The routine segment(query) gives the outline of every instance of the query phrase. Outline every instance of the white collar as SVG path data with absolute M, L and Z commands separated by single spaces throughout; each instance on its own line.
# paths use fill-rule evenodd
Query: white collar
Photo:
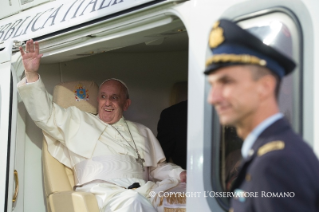
M 275 113 L 277 114 L 273 115 L 266 119 L 257 126 L 251 132 L 245 139 L 241 149 L 241 153 L 243 157 L 243 158 L 247 158 L 250 153 L 249 153 L 253 145 L 257 139 L 258 137 L 265 129 L 276 121 L 283 117 L 283 114 L 281 113 Z

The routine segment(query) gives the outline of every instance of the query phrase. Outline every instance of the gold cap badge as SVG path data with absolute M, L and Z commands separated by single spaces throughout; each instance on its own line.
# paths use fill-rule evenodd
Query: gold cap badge
M 219 26 L 219 21 L 215 23 L 212 30 L 210 34 L 209 41 L 209 45 L 211 48 L 215 48 L 221 44 L 225 39 L 223 35 L 224 30 L 220 27 Z

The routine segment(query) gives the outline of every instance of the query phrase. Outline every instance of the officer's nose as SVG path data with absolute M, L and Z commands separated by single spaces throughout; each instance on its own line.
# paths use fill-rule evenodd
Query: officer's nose
M 212 86 L 209 93 L 207 101 L 212 105 L 215 105 L 219 103 L 222 99 L 222 92 L 220 87 L 218 86 Z

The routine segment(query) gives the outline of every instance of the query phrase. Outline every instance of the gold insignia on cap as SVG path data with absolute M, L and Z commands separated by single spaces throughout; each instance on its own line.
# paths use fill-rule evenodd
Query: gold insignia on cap
M 234 212 L 234 210 L 235 209 L 231 208 L 230 207 L 229 212 Z
M 257 155 L 260 156 L 261 156 L 267 153 L 275 150 L 279 150 L 284 149 L 285 145 L 286 144 L 282 141 L 273 141 L 271 142 L 266 144 L 259 148 L 258 151 Z
M 255 56 L 249 55 L 245 55 L 225 54 L 217 54 L 219 55 L 214 55 L 207 60 L 206 63 L 206 67 L 212 64 L 213 63 L 226 63 L 228 62 L 237 63 L 252 64 L 257 65 L 264 66 L 268 65 L 266 61 Z
M 223 35 L 224 30 L 220 27 L 219 26 L 219 21 L 215 23 L 212 30 L 210 34 L 209 41 L 209 45 L 211 48 L 215 48 L 221 44 L 225 39 Z

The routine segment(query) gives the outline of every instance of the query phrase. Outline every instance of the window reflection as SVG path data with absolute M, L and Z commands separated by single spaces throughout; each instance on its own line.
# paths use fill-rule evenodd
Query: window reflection
M 293 53 L 292 49 L 293 45 L 292 43 L 291 34 L 287 26 L 283 23 L 277 20 L 272 20 L 274 21 L 266 22 L 262 25 L 257 26 L 246 29 L 251 33 L 263 40 L 264 43 L 271 46 L 277 50 L 291 58 L 293 57 Z M 292 124 L 294 118 L 293 115 L 293 103 L 294 99 L 293 90 L 294 92 L 293 85 L 293 79 L 292 74 L 282 79 L 279 95 L 279 104 L 280 110 L 285 116 L 288 121 Z

